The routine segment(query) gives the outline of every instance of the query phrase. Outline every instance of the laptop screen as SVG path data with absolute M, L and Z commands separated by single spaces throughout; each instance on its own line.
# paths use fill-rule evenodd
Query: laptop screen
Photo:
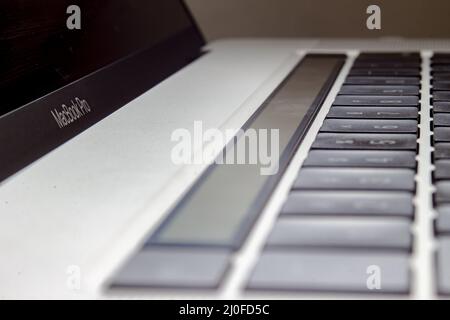
M 0 63 L 0 92 L 2 92 L 2 103 L 0 107 L 0 116 L 36 99 L 122 58 L 155 45 L 191 27 L 192 21 L 181 2 L 177 0 L 110 0 L 106 1 L 90 0 L 75 1 L 71 0 L 50 0 L 44 3 L 32 0 L 11 1 L 2 1 L 0 11 L 2 18 L 2 30 L 0 37 L 2 44 L 2 63 Z M 78 8 L 72 7 L 75 2 Z
M 39 158 L 111 114 L 188 64 L 201 55 L 204 40 L 182 0 L 54 0 L 39 1 L 31 0 L 5 0 L 0 3 L 0 90 L 2 97 L 0 109 L 0 182 Z

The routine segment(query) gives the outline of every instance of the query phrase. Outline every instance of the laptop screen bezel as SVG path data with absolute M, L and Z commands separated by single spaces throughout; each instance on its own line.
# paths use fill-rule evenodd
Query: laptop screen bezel
M 159 44 L 130 55 L 99 69 L 63 87 L 49 93 L 0 117 L 0 145 L 2 150 L 0 154 L 0 185 L 6 179 L 100 121 L 150 89 L 200 56 L 205 42 L 203 35 L 184 1 L 179 0 L 191 23 L 189 27 L 182 32 Z

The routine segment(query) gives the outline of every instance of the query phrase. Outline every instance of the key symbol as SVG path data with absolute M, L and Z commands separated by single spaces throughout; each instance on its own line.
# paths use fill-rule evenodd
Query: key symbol
M 352 145 L 354 144 L 354 140 L 336 140 L 336 144 L 341 145 Z
M 375 129 L 379 129 L 394 130 L 400 128 L 396 125 L 385 125 L 381 126 L 379 125 L 375 125 L 374 127 Z
M 322 182 L 328 184 L 334 184 L 340 181 L 338 180 L 340 179 L 333 177 L 326 177 L 321 179 Z
M 329 158 L 329 162 L 334 163 L 347 163 L 348 161 L 348 159 L 344 158 Z
M 383 104 L 398 104 L 402 102 L 401 100 L 380 100 L 380 103 Z
M 375 158 L 368 158 L 367 157 L 366 162 L 373 163 L 389 163 L 391 160 L 388 158 L 379 158 L 381 159 Z
M 397 90 L 393 89 L 391 90 L 384 90 L 384 93 L 401 93 L 404 91 L 399 89 Z
M 368 143 L 370 143 L 370 145 L 395 145 L 396 143 L 396 141 L 394 140 L 372 140 Z
M 387 178 L 377 178 L 379 177 L 367 178 L 364 177 L 360 179 L 360 183 L 363 185 L 369 184 L 379 184 L 388 185 L 391 183 L 391 179 Z
M 370 210 L 377 209 L 386 210 L 388 207 L 387 203 L 383 202 L 370 202 L 360 201 L 362 202 L 357 202 L 353 203 L 353 207 L 356 209 L 361 210 Z
M 392 116 L 396 115 L 400 115 L 400 113 L 396 112 L 377 112 L 377 115 L 392 115 Z

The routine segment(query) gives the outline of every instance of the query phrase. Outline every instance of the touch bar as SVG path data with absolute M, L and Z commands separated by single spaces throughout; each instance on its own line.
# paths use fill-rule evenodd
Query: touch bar
M 300 143 L 327 95 L 346 59 L 345 55 L 307 55 L 271 97 L 264 103 L 250 120 L 243 127 L 244 131 L 266 129 L 269 133 L 271 129 L 279 130 L 279 157 L 273 160 L 279 163 L 279 170 L 274 170 L 272 175 L 261 175 L 261 169 L 267 167 L 260 163 L 253 165 L 225 165 L 215 164 L 211 165 L 160 226 L 149 240 L 147 246 L 157 245 L 205 247 L 219 247 L 233 249 L 238 249 L 244 241 Z M 227 153 L 240 150 L 240 146 L 246 139 L 236 140 L 225 149 Z

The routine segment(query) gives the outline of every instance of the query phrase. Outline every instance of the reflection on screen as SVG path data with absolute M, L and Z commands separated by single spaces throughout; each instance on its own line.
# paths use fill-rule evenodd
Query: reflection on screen
M 44 2 L 33 0 L 4 0 L 0 6 L 0 14 L 2 18 L 0 36 L 1 57 L 0 62 L 0 91 L 2 95 L 2 102 L 0 106 L 0 116 L 78 79 L 98 69 L 136 52 L 149 48 L 192 26 L 192 22 L 180 0 L 110 0 L 106 1 L 94 0 L 48 0 Z M 69 30 L 66 26 L 66 20 L 70 15 L 66 13 L 67 7 L 74 4 L 81 8 L 81 30 Z

